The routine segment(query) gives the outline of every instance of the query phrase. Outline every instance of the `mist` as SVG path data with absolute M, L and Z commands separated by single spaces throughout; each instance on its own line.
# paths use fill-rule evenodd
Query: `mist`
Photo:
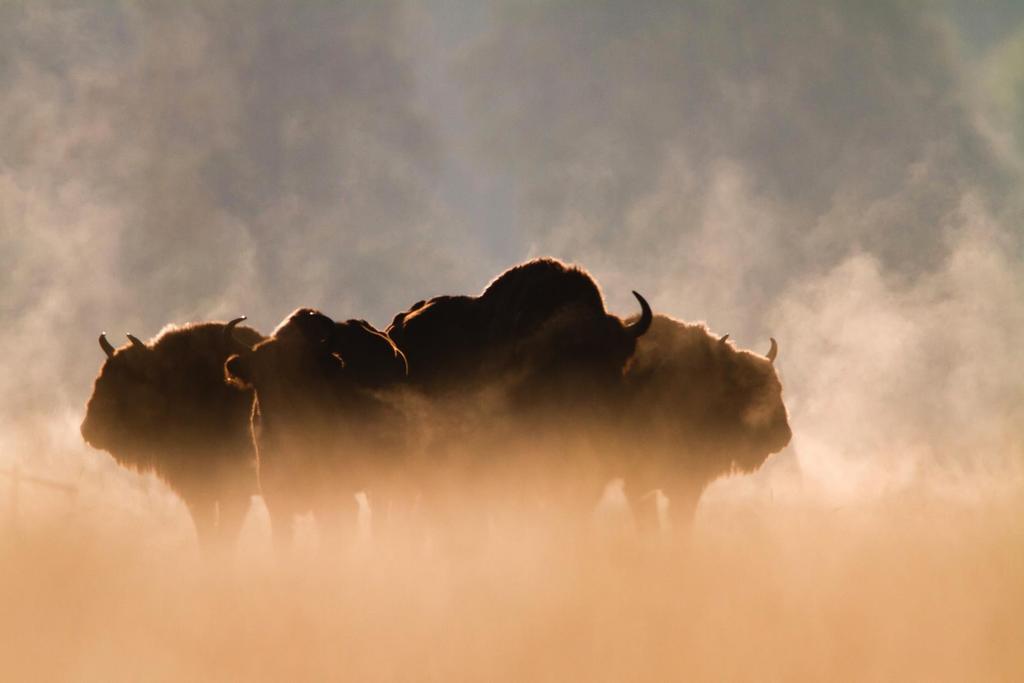
M 1024 439 L 1024 205 L 1020 191 L 1024 173 L 1024 13 L 1012 3 L 688 2 L 291 3 L 185 2 L 172 6 L 113 0 L 83 7 L 54 1 L 0 4 L 0 348 L 0 467 L 72 486 L 74 494 L 22 483 L 1 551 L 11 571 L 0 590 L 15 606 L 0 622 L 24 653 L 59 653 L 45 672 L 55 678 L 549 678 L 773 678 L 1012 678 L 1024 668 L 1010 636 L 1019 627 Z M 155 336 L 167 323 L 246 316 L 265 334 L 298 305 L 382 325 L 417 300 L 444 293 L 477 293 L 505 267 L 542 254 L 581 264 L 599 280 L 611 311 L 633 314 L 635 288 L 660 312 L 707 326 L 762 354 L 774 336 L 794 441 L 754 475 L 719 480 L 704 494 L 689 549 L 660 554 L 631 537 L 627 512 L 609 495 L 592 539 L 549 547 L 535 519 L 520 519 L 523 534 L 463 560 L 399 544 L 386 553 L 364 538 L 352 557 L 320 564 L 312 528 L 291 562 L 273 559 L 265 509 L 257 498 L 234 561 L 213 570 L 199 557 L 185 507 L 160 481 L 125 470 L 83 443 L 77 429 L 102 355 L 95 337 Z M 10 660 L 10 675 L 32 674 L 31 656 Z M 159 643 L 143 642 L 131 624 L 158 629 Z M 285 641 L 280 669 L 266 666 L 267 652 Z

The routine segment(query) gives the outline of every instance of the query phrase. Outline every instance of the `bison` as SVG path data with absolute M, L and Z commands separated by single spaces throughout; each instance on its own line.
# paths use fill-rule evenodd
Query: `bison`
M 773 363 L 779 350 L 774 338 L 765 356 L 736 348 L 727 336 L 716 337 L 703 324 L 690 324 L 657 314 L 647 334 L 640 341 L 625 377 L 626 391 L 621 413 L 625 443 L 644 443 L 639 453 L 624 447 L 618 473 L 624 475 L 628 497 L 641 526 L 652 526 L 656 520 L 654 499 L 646 493 L 659 488 L 669 496 L 673 529 L 687 530 L 703 489 L 713 480 L 731 473 L 751 472 L 759 468 L 770 455 L 783 449 L 792 438 L 786 408 L 782 399 L 782 385 Z
M 440 437 L 433 443 L 434 458 L 458 465 L 449 469 L 472 480 L 441 478 L 443 487 L 433 495 L 445 506 L 448 498 L 475 495 L 494 501 L 497 486 L 519 497 L 524 490 L 562 486 L 565 471 L 574 469 L 575 456 L 592 440 L 591 426 L 609 421 L 623 387 L 623 373 L 640 337 L 647 331 L 653 317 L 650 307 L 640 294 L 633 292 L 641 307 L 640 317 L 629 323 L 607 312 L 598 284 L 585 270 L 545 257 L 510 268 L 490 283 L 479 296 L 441 296 L 417 303 L 396 316 L 386 332 L 408 359 L 410 385 L 433 404 L 432 424 Z M 591 486 L 594 497 L 601 490 Z
M 592 399 L 603 394 L 598 390 L 619 384 L 627 361 L 632 356 L 637 340 L 648 329 L 653 315 L 645 299 L 634 291 L 643 313 L 629 325 L 606 311 L 600 290 L 591 276 L 582 269 L 544 257 L 510 268 L 491 282 L 479 296 L 441 296 L 415 304 L 411 309 L 396 316 L 386 332 L 408 359 L 410 383 L 429 395 L 440 396 L 476 391 L 499 382 L 505 383 L 513 408 L 543 411 L 553 407 L 591 405 Z
M 233 391 L 223 383 L 223 363 L 234 351 L 234 341 L 226 335 L 232 327 L 237 338 L 250 345 L 258 343 L 263 337 L 250 327 L 238 326 L 242 317 L 229 323 L 209 322 L 170 326 L 147 344 L 128 334 L 129 343 L 116 350 L 102 333 L 98 343 L 107 356 L 96 378 L 81 427 L 81 435 L 90 446 L 109 452 L 120 465 L 142 472 L 153 472 L 186 502 L 201 545 L 206 548 L 235 541 L 257 486 L 254 451 L 249 426 L 253 398 L 252 391 Z
M 324 538 L 335 537 L 356 518 L 355 492 L 376 489 L 394 470 L 400 453 L 396 411 L 381 393 L 405 380 L 406 360 L 388 337 L 361 319 L 337 323 L 319 311 L 303 307 L 290 314 L 267 339 L 249 347 L 240 345 L 236 353 L 226 360 L 223 371 L 228 383 L 242 390 L 255 392 L 254 429 L 258 454 L 260 487 L 270 515 L 275 544 L 283 548 L 291 543 L 295 515 L 313 512 Z

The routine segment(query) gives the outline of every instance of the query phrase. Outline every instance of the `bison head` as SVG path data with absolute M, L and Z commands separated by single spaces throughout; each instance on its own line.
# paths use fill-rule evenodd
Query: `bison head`
M 225 360 L 225 376 L 228 383 L 242 389 L 255 389 L 263 413 L 277 405 L 285 408 L 316 399 L 316 393 L 344 368 L 344 361 L 329 350 L 328 341 L 334 324 L 331 319 L 315 310 L 303 308 L 297 310 L 282 322 L 270 337 L 250 348 L 240 342 L 236 344 L 236 352 Z M 225 331 L 226 336 L 232 334 L 230 325 Z
M 650 330 L 639 343 L 627 379 L 631 394 L 631 420 L 681 457 L 690 459 L 694 468 L 704 469 L 711 477 L 735 471 L 752 471 L 761 466 L 767 457 L 785 447 L 792 438 L 786 409 L 782 399 L 782 386 L 773 362 L 779 350 L 774 338 L 766 356 L 735 348 L 728 338 L 712 336 L 703 325 L 686 324 L 664 316 L 656 316 Z
M 264 422 L 285 414 L 299 417 L 322 416 L 326 420 L 338 410 L 358 410 L 366 398 L 363 389 L 377 389 L 404 379 L 407 371 L 404 357 L 387 337 L 364 321 L 357 320 L 338 323 L 316 310 L 305 308 L 295 311 L 278 327 L 270 338 L 250 348 L 241 348 L 224 362 L 227 382 L 237 387 L 255 389 Z
M 80 430 L 83 437 L 89 445 L 112 453 L 117 457 L 135 455 L 159 435 L 166 406 L 165 393 L 162 388 L 165 380 L 159 363 L 154 362 L 152 349 L 132 335 L 127 335 L 131 342 L 115 350 L 104 334 L 100 334 L 99 343 L 107 357 L 95 381 Z

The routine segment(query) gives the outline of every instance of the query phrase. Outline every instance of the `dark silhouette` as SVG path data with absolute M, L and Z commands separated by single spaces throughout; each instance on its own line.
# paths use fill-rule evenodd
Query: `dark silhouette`
M 726 337 L 713 337 L 705 327 L 655 315 L 637 292 L 642 313 L 625 321 L 607 312 L 598 284 L 583 270 L 552 259 L 537 259 L 506 270 L 477 296 L 441 296 L 420 302 L 396 316 L 385 334 L 362 319 L 337 322 L 315 309 L 298 308 L 267 339 L 240 323 L 200 323 L 167 330 L 147 345 L 129 334 L 130 344 L 115 350 L 102 334 L 99 343 L 108 357 L 97 378 L 81 430 L 87 443 L 110 452 L 120 464 L 159 475 L 186 502 L 203 546 L 235 539 L 257 485 L 269 509 L 276 544 L 290 545 L 295 515 L 313 511 L 326 540 L 353 526 L 360 489 L 372 495 L 375 516 L 391 505 L 409 506 L 414 493 L 422 495 L 424 511 L 448 528 L 466 522 L 476 535 L 489 505 L 528 494 L 567 513 L 565 531 L 573 534 L 609 478 L 623 476 L 631 505 L 644 527 L 655 522 L 652 489 L 660 488 L 670 497 L 674 526 L 687 529 L 702 491 L 713 479 L 735 472 L 752 472 L 789 443 L 791 434 L 774 361 L 778 349 L 774 339 L 766 357 L 736 349 Z
M 361 490 L 372 491 L 387 487 L 400 462 L 402 431 L 398 412 L 383 393 L 406 378 L 405 358 L 388 337 L 361 319 L 337 323 L 317 310 L 302 308 L 289 315 L 267 340 L 240 350 L 223 364 L 228 382 L 243 390 L 254 390 L 257 401 L 252 424 L 259 457 L 260 486 L 271 517 L 275 544 L 290 545 L 295 515 L 313 511 L 325 538 L 337 536 L 354 522 L 357 507 L 354 494 Z
M 251 346 L 264 338 L 252 328 L 237 325 L 240 319 L 227 324 L 217 322 L 193 323 L 167 329 L 147 344 L 128 334 L 130 343 L 115 350 L 103 334 L 98 340 L 107 357 L 96 379 L 80 431 L 87 444 L 110 453 L 120 465 L 142 472 L 153 471 L 179 495 L 188 507 L 202 547 L 234 542 L 257 487 L 254 452 L 249 425 L 253 399 L 252 392 L 232 390 L 223 383 L 223 364 L 234 351 L 235 342 L 225 334 L 232 326 L 238 339 Z
M 507 388 L 510 405 L 515 411 L 532 410 L 538 414 L 556 405 L 563 411 L 593 406 L 593 399 L 604 395 L 601 390 L 621 383 L 623 370 L 639 338 L 650 325 L 651 312 L 644 298 L 635 293 L 644 313 L 630 325 L 606 311 L 597 283 L 583 270 L 546 257 L 518 265 L 501 274 L 478 296 L 440 296 L 414 305 L 410 310 L 396 315 L 387 333 L 409 360 L 409 383 L 434 396 L 469 392 L 500 383 Z
M 720 476 L 756 471 L 770 455 L 783 449 L 792 439 L 786 409 L 781 397 L 782 386 L 773 363 L 779 349 L 773 338 L 767 356 L 736 349 L 727 336 L 715 337 L 702 324 L 688 324 L 658 314 L 646 335 L 640 340 L 626 376 L 627 395 L 623 412 L 625 442 L 643 444 L 641 452 L 632 452 L 625 446 L 618 471 L 625 475 L 627 494 L 639 519 L 643 525 L 653 524 L 653 498 L 644 494 L 659 487 L 669 496 L 673 528 L 687 530 L 703 488 Z
M 395 317 L 387 332 L 409 361 L 409 384 L 430 401 L 433 440 L 427 460 L 447 463 L 423 477 L 429 508 L 447 507 L 458 499 L 479 512 L 503 492 L 518 496 L 527 490 L 544 499 L 566 500 L 568 494 L 550 487 L 567 482 L 566 474 L 579 464 L 577 455 L 593 443 L 592 426 L 607 423 L 619 407 L 615 398 L 621 394 L 624 368 L 653 317 L 646 300 L 634 292 L 643 312 L 629 325 L 607 311 L 597 283 L 583 270 L 546 257 L 518 265 L 498 276 L 479 296 L 441 296 L 420 302 Z M 456 509 L 443 523 L 468 521 Z M 593 501 L 601 486 L 589 482 Z

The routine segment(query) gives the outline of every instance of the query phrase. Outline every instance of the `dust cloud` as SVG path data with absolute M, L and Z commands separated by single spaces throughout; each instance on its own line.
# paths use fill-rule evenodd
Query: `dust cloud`
M 542 521 L 523 518 L 471 552 L 442 552 L 406 537 L 380 541 L 363 536 L 340 554 L 321 550 L 311 524 L 301 529 L 298 547 L 286 558 L 270 553 L 265 512 L 260 506 L 251 514 L 236 557 L 212 562 L 199 556 L 182 510 L 171 516 L 159 504 L 115 520 L 82 502 L 3 539 L 2 668 L 5 678 L 40 680 L 567 680 L 737 680 L 1015 679 L 1024 674 L 1024 657 L 1017 646 L 1024 600 L 1024 506 L 1019 495 L 988 499 L 983 505 L 907 495 L 837 507 L 759 497 L 706 504 L 685 547 L 637 542 L 611 500 L 585 534 L 569 539 L 552 536 Z
M 1024 201 L 1024 101 L 1020 87 L 1024 16 L 1014 3 L 696 2 L 431 2 L 424 3 L 106 2 L 77 7 L 58 2 L 0 3 L 0 660 L 0 678 L 43 680 L 723 680 L 1024 679 L 1024 460 Z M 363 524 L 346 543 L 322 544 L 315 521 L 302 519 L 295 550 L 283 557 L 272 550 L 267 510 L 257 496 L 235 553 L 203 558 L 184 505 L 158 479 L 124 470 L 82 443 L 78 430 L 91 381 L 103 358 L 96 334 L 152 336 L 167 323 L 248 316 L 263 333 L 300 304 L 382 325 L 414 301 L 442 293 L 476 293 L 503 268 L 541 254 L 579 263 L 594 273 L 614 313 L 632 313 L 631 289 L 643 292 L 657 312 L 696 321 L 760 353 L 774 336 L 794 441 L 753 475 L 719 480 L 704 493 L 691 533 L 641 539 L 614 485 L 583 525 L 565 525 L 559 510 L 492 510 L 478 544 L 448 546 L 413 524 L 384 539 L 369 529 L 383 514 L 362 504 Z M 480 520 L 480 509 L 458 500 L 454 522 Z

